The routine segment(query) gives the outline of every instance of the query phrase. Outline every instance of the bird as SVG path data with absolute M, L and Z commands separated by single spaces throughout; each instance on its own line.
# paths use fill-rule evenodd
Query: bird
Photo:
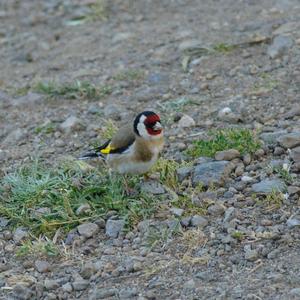
M 135 175 L 146 174 L 156 162 L 164 145 L 164 136 L 163 127 L 159 115 L 152 111 L 143 111 L 136 116 L 133 122 L 120 128 L 113 137 L 102 145 L 83 155 L 78 159 L 87 159 L 99 157 L 104 158 L 110 168 L 120 174 L 130 174 Z

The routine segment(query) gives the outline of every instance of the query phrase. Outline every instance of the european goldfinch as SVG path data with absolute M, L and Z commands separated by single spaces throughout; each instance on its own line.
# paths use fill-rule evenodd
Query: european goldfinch
M 152 167 L 157 160 L 158 156 L 162 149 L 164 144 L 163 135 L 163 130 L 159 116 L 155 113 L 151 111 L 145 111 L 137 115 L 132 125 L 125 126 L 119 129 L 113 137 L 101 146 L 79 158 L 81 159 L 85 159 L 97 157 L 104 157 L 109 167 L 121 174 L 144 174 Z

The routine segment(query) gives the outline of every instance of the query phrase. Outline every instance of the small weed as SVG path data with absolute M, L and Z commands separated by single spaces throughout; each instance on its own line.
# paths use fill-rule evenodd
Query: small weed
M 245 234 L 243 232 L 237 231 L 233 231 L 235 232 L 231 233 L 231 237 L 240 241 L 241 241 L 245 238 Z
M 253 195 L 253 197 L 257 204 L 262 205 L 264 208 L 266 212 L 270 212 L 279 209 L 282 205 L 285 198 L 285 194 L 277 190 L 273 190 L 273 191 L 265 195 L 266 196 L 258 197 L 257 195 Z
M 128 185 L 137 190 L 137 194 L 134 198 L 126 195 L 123 186 L 123 177 L 113 174 L 111 176 L 106 168 L 96 169 L 81 161 L 65 161 L 57 166 L 52 167 L 48 167 L 37 162 L 19 169 L 15 173 L 4 176 L 0 181 L 0 215 L 8 217 L 11 221 L 13 226 L 23 226 L 28 228 L 34 234 L 44 234 L 51 237 L 58 228 L 69 230 L 79 224 L 88 220 L 93 220 L 100 216 L 104 216 L 110 210 L 115 210 L 121 218 L 125 219 L 128 227 L 132 226 L 141 220 L 154 214 L 157 208 L 158 199 L 140 192 L 138 188 L 138 177 L 132 177 L 128 178 Z M 90 215 L 80 216 L 75 215 L 79 206 L 87 203 L 90 205 L 91 209 Z M 36 213 L 42 208 L 47 208 L 47 210 L 42 216 Z
M 181 231 L 179 221 L 176 226 L 172 227 L 170 227 L 166 224 L 161 224 L 158 226 L 150 226 L 147 236 L 147 246 L 152 249 L 158 246 L 164 248 L 174 235 L 177 235 L 181 233 Z
M 261 89 L 272 90 L 278 87 L 280 83 L 279 82 L 278 80 L 273 78 L 270 74 L 264 72 L 259 75 L 258 80 L 254 85 L 253 88 L 254 91 L 261 90 Z
M 31 256 L 35 258 L 40 257 L 55 257 L 60 256 L 60 251 L 58 247 L 50 240 L 46 238 L 47 239 L 42 239 L 40 238 L 34 241 L 25 241 L 18 249 L 15 256 L 20 257 Z
M 199 140 L 193 142 L 193 147 L 187 150 L 186 152 L 189 156 L 196 157 L 202 156 L 213 157 L 217 151 L 221 151 L 231 149 L 235 149 L 239 150 L 241 154 L 250 153 L 254 153 L 260 147 L 260 143 L 256 137 L 253 131 L 246 129 L 224 129 L 222 130 L 214 130 L 209 133 L 210 139 L 208 140 Z
M 212 47 L 213 51 L 220 53 L 221 53 L 225 54 L 230 52 L 237 48 L 237 45 L 226 44 L 224 43 L 221 43 L 217 44 Z
M 45 124 L 44 124 L 35 128 L 34 131 L 37 134 L 49 134 L 55 132 L 56 128 L 56 125 L 54 123 L 50 122 Z
M 88 15 L 86 17 L 87 20 L 96 21 L 106 20 L 108 18 L 109 12 L 108 5 L 106 0 L 98 0 L 94 3 L 90 5 L 91 13 Z
M 14 95 L 19 96 L 23 96 L 27 94 L 30 89 L 30 86 L 28 85 L 25 86 L 20 88 L 17 88 L 13 93 Z
M 277 173 L 279 176 L 279 177 L 283 179 L 286 184 L 292 184 L 293 180 L 294 180 L 292 175 L 290 173 L 290 169 L 291 165 L 287 164 L 282 165 L 284 166 L 279 166 L 273 167 L 273 172 Z
M 122 71 L 114 76 L 113 77 L 114 80 L 123 81 L 133 81 L 142 79 L 144 76 L 144 74 L 143 70 L 136 69 L 132 69 L 130 70 Z
M 60 85 L 54 82 L 44 83 L 40 82 L 36 85 L 35 90 L 36 92 L 48 95 L 51 98 L 55 98 L 60 97 L 72 99 L 85 99 L 83 98 L 92 99 L 98 99 L 110 94 L 112 91 L 112 87 L 110 86 L 97 87 L 91 83 L 85 82 L 76 81 L 75 83 L 72 83 Z

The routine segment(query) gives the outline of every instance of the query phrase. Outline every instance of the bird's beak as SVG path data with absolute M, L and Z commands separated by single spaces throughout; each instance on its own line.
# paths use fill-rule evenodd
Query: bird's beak
M 155 130 L 161 130 L 162 128 L 162 126 L 160 122 L 156 122 L 153 128 Z

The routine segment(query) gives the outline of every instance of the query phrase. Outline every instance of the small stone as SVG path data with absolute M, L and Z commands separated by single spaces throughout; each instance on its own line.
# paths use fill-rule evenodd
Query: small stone
M 215 192 L 208 191 L 206 192 L 202 192 L 197 195 L 193 196 L 192 199 L 193 204 L 197 206 L 202 207 L 205 202 L 209 203 L 210 202 L 214 202 L 217 198 L 217 193 Z
M 212 185 L 220 186 L 224 184 L 225 179 L 228 178 L 229 174 L 230 174 L 234 167 L 234 165 L 228 161 L 215 161 L 213 162 L 203 163 L 196 166 L 194 172 L 192 179 L 194 185 L 201 183 L 205 187 Z
M 12 291 L 14 298 L 12 299 L 16 299 L 29 300 L 34 298 L 33 291 L 30 289 L 19 283 L 18 283 L 13 287 Z
M 286 119 L 290 119 L 296 116 L 300 116 L 300 106 L 296 105 L 298 106 L 295 106 L 283 116 Z
M 240 152 L 238 150 L 234 149 L 230 149 L 228 150 L 220 151 L 216 152 L 215 157 L 216 160 L 221 161 L 225 160 L 226 161 L 234 159 L 240 157 Z
M 292 158 L 295 163 L 300 163 L 300 147 L 295 147 L 297 148 L 293 148 L 290 153 L 291 158 Z
M 86 289 L 89 285 L 89 281 L 87 280 L 81 279 L 77 279 L 79 280 L 75 280 L 72 284 L 74 290 L 77 291 L 82 291 Z
M 47 290 L 51 290 L 59 288 L 60 285 L 59 284 L 56 280 L 49 279 L 45 279 L 44 284 L 45 289 Z
M 235 170 L 235 176 L 238 177 L 242 176 L 244 172 L 244 164 L 240 163 L 242 164 L 238 164 Z
M 89 298 L 89 300 L 107 299 L 107 298 L 115 296 L 118 292 L 119 291 L 115 288 L 95 288 Z
M 24 129 L 18 128 L 8 134 L 4 140 L 3 140 L 1 144 L 3 145 L 10 146 L 10 145 L 15 146 L 22 140 L 26 137 L 26 131 Z
M 80 272 L 80 276 L 81 275 L 83 279 L 89 279 L 96 271 L 95 265 L 93 263 L 89 262 L 85 264 L 82 268 Z
M 13 240 L 14 240 L 16 244 L 18 244 L 26 238 L 28 237 L 28 233 L 24 228 L 18 227 L 15 231 L 13 236 Z
M 71 293 L 73 290 L 72 284 L 68 282 L 66 284 L 62 285 L 62 290 L 68 293 Z
M 192 218 L 190 217 L 185 217 L 183 218 L 182 218 L 180 222 L 183 227 L 188 227 L 190 225 L 191 221 Z
M 293 132 L 288 134 L 280 136 L 281 137 L 277 138 L 277 142 L 283 147 L 287 149 L 288 148 L 293 148 L 300 145 L 300 132 Z
M 122 232 L 125 225 L 125 221 L 123 220 L 118 220 L 108 219 L 106 223 L 106 227 L 105 231 L 106 235 L 110 237 L 111 238 L 117 238 L 121 232 Z
M 60 129 L 63 131 L 68 132 L 80 130 L 84 130 L 85 128 L 85 127 L 80 119 L 75 116 L 70 116 L 61 124 L 60 125 Z
M 298 288 L 294 288 L 289 291 L 289 293 L 291 296 L 298 297 L 295 299 L 299 299 L 300 297 L 300 287 Z
M 288 132 L 285 130 L 280 130 L 282 131 L 270 132 L 266 132 L 261 134 L 260 137 L 265 143 L 265 144 L 272 145 L 276 143 L 277 139 L 281 136 L 286 134 Z
M 4 228 L 5 227 L 8 225 L 9 221 L 8 219 L 4 217 L 0 217 L 0 227 Z
M 203 45 L 203 43 L 199 40 L 191 39 L 189 40 L 183 41 L 178 47 L 179 51 L 183 52 L 201 48 Z
M 246 153 L 243 157 L 243 161 L 245 165 L 249 165 L 251 162 L 251 155 L 247 153 L 247 155 Z
M 278 179 L 265 179 L 258 183 L 253 184 L 252 187 L 253 192 L 258 193 L 270 193 L 273 191 L 278 191 L 282 192 L 284 191 L 286 187 L 283 181 L 282 181 Z
M 193 118 L 187 115 L 183 115 L 179 121 L 178 124 L 179 127 L 184 128 L 192 127 L 196 125 L 196 124 Z
M 226 107 L 222 109 L 218 112 L 218 117 L 221 119 L 226 116 L 232 113 L 232 112 L 231 108 L 227 107 Z
M 191 173 L 193 169 L 192 167 L 181 167 L 176 170 L 176 172 L 179 182 L 181 182 L 189 176 L 190 176 Z
M 85 223 L 78 226 L 77 229 L 80 235 L 84 236 L 86 238 L 90 238 L 92 237 L 98 233 L 99 229 L 98 225 L 94 223 Z
M 81 205 L 77 208 L 76 213 L 76 215 L 80 215 L 89 213 L 91 210 L 91 208 L 89 204 L 87 203 Z
M 249 176 L 245 175 L 243 177 L 242 175 L 241 181 L 247 183 L 253 182 L 254 180 L 255 179 Z
M 225 223 L 229 222 L 234 218 L 235 218 L 236 213 L 236 209 L 233 207 L 229 207 L 225 212 L 224 218 L 223 222 Z
M 38 272 L 41 273 L 49 272 L 51 270 L 51 266 L 47 261 L 41 260 L 36 260 L 35 263 L 35 267 Z
M 192 279 L 188 280 L 188 281 L 184 283 L 183 288 L 186 289 L 194 289 L 195 287 L 195 281 Z
M 202 216 L 198 215 L 194 215 L 191 219 L 191 226 L 195 227 L 202 228 L 206 227 L 208 224 L 208 223 L 207 219 Z
M 110 118 L 114 120 L 120 120 L 121 118 L 121 109 L 117 106 L 113 104 L 108 104 L 104 109 L 104 113 L 105 117 Z
M 300 216 L 293 216 L 289 218 L 286 223 L 289 228 L 293 228 L 297 226 L 300 226 Z
M 183 215 L 184 211 L 184 210 L 180 208 L 172 207 L 171 209 L 170 207 L 170 212 L 174 215 L 179 217 Z
M 280 57 L 287 53 L 287 52 L 294 44 L 294 43 L 293 39 L 289 36 L 281 35 L 279 35 L 275 37 L 272 43 L 268 48 L 267 53 L 271 59 L 275 59 Z
M 288 186 L 288 189 L 287 190 L 289 195 L 291 195 L 300 194 L 300 187 L 296 186 Z
M 141 185 L 141 189 L 143 192 L 148 193 L 155 195 L 164 194 L 165 192 L 165 190 L 163 186 L 158 181 L 154 180 L 150 180 L 143 182 Z
M 133 288 L 128 287 L 128 288 L 121 289 L 119 293 L 119 299 L 123 300 L 128 299 L 132 299 L 136 296 L 138 295 L 138 291 L 137 289 L 133 287 Z
M 251 249 L 247 249 L 245 253 L 245 259 L 249 261 L 253 261 L 257 260 L 258 256 L 258 251 L 256 249 L 252 250 Z
M 258 158 L 259 158 L 263 156 L 264 156 L 265 152 L 264 149 L 259 149 L 255 151 L 254 155 Z
M 281 147 L 277 147 L 279 146 L 275 147 L 274 152 L 273 151 L 274 155 L 279 156 L 285 153 L 285 150 Z
M 220 216 L 224 214 L 225 210 L 225 209 L 224 205 L 217 203 L 208 207 L 208 213 L 213 216 Z
M 112 39 L 112 43 L 115 44 L 126 40 L 131 39 L 135 36 L 134 35 L 132 32 L 119 32 L 115 34 Z

